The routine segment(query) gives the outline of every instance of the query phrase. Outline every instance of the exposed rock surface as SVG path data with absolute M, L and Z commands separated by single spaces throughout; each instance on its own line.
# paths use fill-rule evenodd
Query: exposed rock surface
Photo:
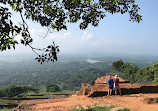
M 125 80 L 120 77 L 118 77 L 120 83 L 119 85 L 121 89 L 123 94 L 132 94 L 147 93 L 158 93 L 158 83 L 140 83 L 130 84 L 129 81 Z M 83 95 L 96 97 L 97 96 L 102 96 L 107 94 L 108 90 L 107 80 L 109 79 L 109 75 L 105 75 L 107 76 L 98 77 L 95 82 L 94 86 L 89 86 L 91 85 L 87 83 L 83 83 L 79 92 L 78 95 Z M 114 75 L 110 76 L 114 79 L 115 77 Z M 114 91 L 113 92 L 114 94 Z

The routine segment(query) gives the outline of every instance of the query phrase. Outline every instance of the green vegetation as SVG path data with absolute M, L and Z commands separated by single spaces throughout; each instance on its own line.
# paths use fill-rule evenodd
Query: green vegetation
M 17 100 L 9 100 L 4 98 L 0 98 L 0 104 L 10 102 L 15 101 Z
M 40 92 L 38 93 L 30 92 L 26 94 L 27 96 L 32 95 L 34 96 L 39 95 L 43 95 L 56 94 L 74 94 L 74 91 L 63 90 L 60 92 Z
M 17 97 L 16 100 L 10 100 L 9 98 L 6 97 L 2 97 L 0 98 L 0 103 L 2 105 L 0 109 L 0 111 L 14 111 L 14 110 L 22 100 L 17 100 Z M 7 106 L 7 105 L 9 105 Z M 4 105 L 4 106 L 3 105 Z M 3 106 L 3 107 L 2 107 Z
M 42 95 L 43 96 L 34 96 L 30 95 L 32 96 L 28 96 L 25 98 L 46 98 Z
M 32 106 L 32 104 L 28 104 L 24 105 L 21 105 L 20 109 L 21 107 L 21 109 L 26 108 Z
M 131 111 L 127 108 L 126 108 L 122 110 L 117 110 L 120 111 Z
M 0 111 L 14 111 L 16 109 L 14 108 L 10 109 L 6 108 L 2 109 L 0 109 Z
M 121 60 L 119 60 L 115 62 L 114 61 L 112 65 L 113 69 L 113 70 L 118 71 L 122 73 L 123 73 L 123 77 L 126 79 L 128 79 L 131 83 L 138 82 L 158 82 L 158 62 L 156 63 L 151 64 L 153 65 L 143 67 L 141 68 L 137 68 L 139 67 L 133 64 L 127 63 L 125 63 Z
M 90 110 L 90 109 L 94 111 L 109 111 L 104 107 L 97 106 L 93 108 L 88 109 Z
M 30 86 L 20 86 L 14 85 L 11 85 L 3 87 L 0 89 L 0 96 L 3 97 L 11 97 L 16 96 L 22 93 L 32 91 L 38 91 L 38 89 L 36 88 L 34 88 Z
M 46 92 L 46 86 L 50 84 L 56 84 L 60 86 L 62 90 L 79 90 L 81 86 L 82 83 L 88 83 L 90 80 L 95 79 L 99 76 L 103 76 L 107 73 L 111 72 L 111 65 L 112 61 L 92 64 L 85 61 L 87 59 L 85 58 L 78 58 L 71 57 L 67 58 L 61 58 L 59 62 L 54 63 L 50 63 L 41 65 L 32 60 L 15 62 L 3 61 L 3 59 L 0 63 L 0 76 L 4 78 L 0 78 L 0 87 L 6 86 L 11 84 L 20 85 L 29 85 L 33 87 L 39 87 L 41 92 Z
M 158 97 L 155 97 L 155 100 L 158 104 Z
M 94 60 L 105 61 L 105 62 L 90 63 L 86 62 L 87 58 L 85 57 L 81 58 L 72 56 L 68 57 L 61 57 L 59 61 L 54 63 L 50 63 L 41 65 L 30 59 L 27 60 L 27 61 L 15 58 L 4 58 L 6 59 L 0 58 L 0 77 L 1 75 L 0 82 L 0 88 L 4 86 L 11 85 L 11 84 L 20 85 L 27 85 L 41 89 L 40 90 L 40 92 L 46 92 L 46 86 L 50 84 L 56 84 L 60 86 L 62 90 L 79 90 L 81 86 L 82 83 L 88 83 L 92 80 L 94 80 L 98 77 L 100 77 L 112 72 L 111 70 L 112 68 L 111 66 L 114 60 L 118 60 L 120 58 L 109 57 L 97 58 L 93 58 Z M 157 64 L 151 65 L 153 66 L 148 69 L 153 69 L 151 71 L 146 68 L 145 69 L 147 73 L 142 72 L 142 70 L 138 70 L 144 67 L 146 67 L 151 64 L 157 60 L 157 58 L 146 58 L 144 57 L 140 58 L 136 58 L 135 56 L 135 61 L 133 61 L 133 58 L 127 59 L 125 59 L 125 61 L 129 61 L 128 63 L 124 62 L 123 61 L 124 65 L 123 64 L 124 70 L 122 67 L 122 71 L 124 78 L 129 80 L 132 82 L 142 82 L 146 80 L 148 80 L 146 82 L 152 81 L 155 82 L 157 81 L 157 71 L 156 67 L 157 69 Z M 138 77 L 137 71 L 142 73 L 142 75 Z M 151 72 L 154 72 L 154 74 L 147 74 Z M 132 65 L 134 63 L 137 65 Z M 136 66 L 138 65 L 139 67 Z
M 109 107 L 108 109 L 105 107 L 96 106 L 92 108 L 89 107 L 91 106 L 86 106 L 89 108 L 85 110 L 81 105 L 77 110 L 77 108 L 73 108 L 73 109 L 69 111 L 109 111 Z
M 60 92 L 37 92 L 39 93 L 35 92 L 24 93 L 17 95 L 19 96 L 9 97 L 0 97 L 0 104 L 3 105 L 3 104 L 8 106 L 2 106 L 4 107 L 0 109 L 0 111 L 13 111 L 15 107 L 16 108 L 18 106 L 21 101 L 28 99 L 34 99 L 32 98 L 37 99 L 39 99 L 48 98 L 44 96 L 47 95 L 49 95 L 58 94 L 56 95 L 61 94 L 74 94 L 74 91 L 62 91 Z M 28 107 L 32 105 L 22 105 L 22 107 L 26 109 Z
M 61 92 L 62 91 L 60 87 L 59 86 L 54 84 L 51 84 L 46 87 L 47 90 L 45 91 L 50 92 Z
M 90 80 L 89 84 L 92 86 L 94 86 L 95 82 L 95 79 L 91 79 L 93 80 Z
M 69 111 L 112 111 L 110 110 L 114 108 L 118 106 L 112 106 L 114 105 L 108 106 L 104 105 L 106 106 L 93 105 L 91 106 L 80 106 L 76 107 Z M 129 109 L 125 108 L 122 110 L 118 110 L 121 111 L 131 111 Z
M 149 104 L 154 103 L 158 103 L 158 97 L 146 97 L 144 100 Z

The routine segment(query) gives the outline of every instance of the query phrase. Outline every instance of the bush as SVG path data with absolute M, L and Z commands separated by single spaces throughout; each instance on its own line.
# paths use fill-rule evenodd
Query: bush
M 51 84 L 47 86 L 46 89 L 47 92 L 58 92 L 62 91 L 60 87 L 59 86 L 54 84 Z
M 157 104 L 158 102 L 158 97 L 155 97 L 155 100 Z
M 0 90 L 0 96 L 3 97 L 11 97 L 16 96 L 22 93 L 24 93 L 30 91 L 38 91 L 38 89 L 36 88 L 34 88 L 30 86 L 23 86 L 11 85 L 7 85 L 9 86 L 2 87 Z
M 158 103 L 158 97 L 148 97 L 143 100 L 148 104 L 154 103 Z
M 113 105 L 109 106 L 106 106 L 106 103 L 105 106 L 103 106 L 96 105 L 88 106 L 84 107 L 86 106 L 82 107 L 84 106 L 78 106 L 70 110 L 71 111 L 106 111 L 117 110 L 112 108 L 116 108 L 117 107 Z M 129 109 L 125 108 L 121 110 L 116 109 L 119 111 L 131 111 Z
M 95 82 L 95 80 L 93 79 L 91 80 L 90 80 L 89 84 L 92 86 L 94 86 Z
M 117 110 L 120 111 L 130 111 L 130 110 L 126 108 L 122 110 Z

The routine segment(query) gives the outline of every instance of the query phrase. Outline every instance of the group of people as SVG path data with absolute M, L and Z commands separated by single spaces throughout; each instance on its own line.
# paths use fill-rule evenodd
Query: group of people
M 107 82 L 108 84 L 108 95 L 106 96 L 111 96 L 112 95 L 112 91 L 114 88 L 116 97 L 117 95 L 117 91 L 118 89 L 120 94 L 122 97 L 122 93 L 120 88 L 119 83 L 118 75 L 115 75 L 114 81 L 111 77 L 111 75 L 109 75 L 109 78 Z

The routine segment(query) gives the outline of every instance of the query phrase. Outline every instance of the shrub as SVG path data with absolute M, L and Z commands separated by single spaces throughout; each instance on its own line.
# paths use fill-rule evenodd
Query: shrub
M 7 85 L 9 86 L 2 87 L 0 90 L 0 96 L 3 97 L 11 97 L 16 96 L 22 93 L 24 93 L 30 91 L 38 91 L 38 89 L 36 88 L 34 88 L 30 86 L 23 86 L 11 85 Z
M 54 84 L 51 84 L 47 86 L 46 89 L 47 92 L 58 92 L 62 91 L 60 87 L 59 86 Z
M 158 103 L 158 97 L 148 97 L 144 99 L 146 103 L 150 104 L 153 103 Z
M 110 111 L 112 108 L 115 108 L 116 106 L 111 105 L 111 106 L 107 107 L 106 106 L 104 107 L 104 106 L 98 106 L 98 105 L 86 106 L 87 107 L 86 109 L 83 108 L 83 106 L 76 107 L 69 111 Z M 88 109 L 87 109 L 88 108 Z
M 89 84 L 92 86 L 94 86 L 95 82 L 95 80 L 93 79 L 91 80 L 90 80 Z
M 155 97 L 155 100 L 157 104 L 158 102 L 158 97 Z

